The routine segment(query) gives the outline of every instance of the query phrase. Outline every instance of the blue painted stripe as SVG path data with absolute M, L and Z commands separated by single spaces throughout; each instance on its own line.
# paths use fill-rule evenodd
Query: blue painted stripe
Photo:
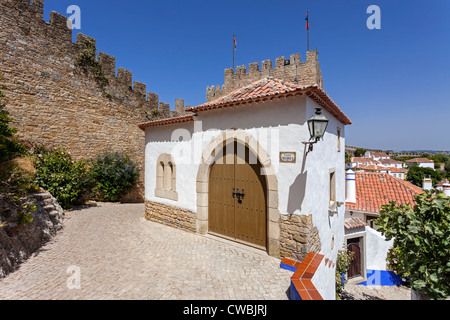
M 389 286 L 395 286 L 403 283 L 402 279 L 396 274 L 392 271 L 367 269 L 367 281 L 362 282 L 357 284 L 359 285 L 370 286 L 374 285 Z
M 295 272 L 297 268 L 296 268 L 293 266 L 287 265 L 289 264 L 280 263 L 280 267 L 287 270 L 294 272 Z

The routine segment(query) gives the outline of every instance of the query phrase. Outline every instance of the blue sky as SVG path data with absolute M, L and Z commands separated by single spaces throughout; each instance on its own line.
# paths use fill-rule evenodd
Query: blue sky
M 354 123 L 346 129 L 347 144 L 372 148 L 400 150 L 424 149 L 450 150 L 450 38 L 450 0 L 421 1 L 411 0 L 317 0 L 312 1 L 224 0 L 123 1 L 113 0 L 46 0 L 44 18 L 48 22 L 50 10 L 70 16 L 66 11 L 69 5 L 78 5 L 81 9 L 81 30 L 74 30 L 74 36 L 81 32 L 96 39 L 98 50 L 116 56 L 116 68 L 123 67 L 133 72 L 133 80 L 147 83 L 147 91 L 159 94 L 160 100 L 174 106 L 176 97 L 184 99 L 186 105 L 197 105 L 205 102 L 207 86 L 224 84 L 224 68 L 232 67 L 232 36 L 236 33 L 238 48 L 236 55 L 236 65 L 247 65 L 253 62 L 284 56 L 299 52 L 305 60 L 306 46 L 305 15 L 307 7 L 310 12 L 310 48 L 319 50 L 319 59 L 324 80 L 324 89 Z M 366 11 L 370 5 L 378 5 L 381 10 L 381 30 L 369 30 L 365 23 L 370 16 Z

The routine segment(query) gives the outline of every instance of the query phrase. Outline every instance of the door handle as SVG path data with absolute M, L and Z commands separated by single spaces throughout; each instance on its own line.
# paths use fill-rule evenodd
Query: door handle
M 245 190 L 243 189 L 242 188 L 242 193 L 240 193 L 238 188 L 233 188 L 233 198 L 236 198 L 237 195 L 238 202 L 241 203 L 244 198 L 245 194 Z

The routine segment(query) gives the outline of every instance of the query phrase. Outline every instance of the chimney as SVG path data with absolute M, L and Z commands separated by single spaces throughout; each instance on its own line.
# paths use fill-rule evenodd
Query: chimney
M 450 183 L 444 183 L 443 186 L 443 193 L 448 196 L 450 197 Z
M 346 172 L 346 202 L 355 203 L 356 203 L 356 176 L 355 172 L 350 169 Z
M 432 184 L 432 180 L 429 176 L 428 178 L 424 178 L 423 182 L 422 189 L 427 190 L 432 190 L 433 188 Z

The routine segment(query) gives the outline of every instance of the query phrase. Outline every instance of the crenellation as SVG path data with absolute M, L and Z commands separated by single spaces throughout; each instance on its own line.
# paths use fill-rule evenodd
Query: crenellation
M 159 102 L 159 95 L 155 93 L 149 92 L 147 94 L 147 104 L 150 110 L 158 110 Z
M 259 69 L 259 65 L 256 61 L 255 63 L 250 63 L 249 66 L 249 75 L 252 77 L 257 74 L 261 70 Z
M 44 0 L 33 0 L 32 3 L 32 9 L 37 19 L 43 19 L 44 7 Z
M 71 20 L 57 12 L 53 11 L 50 14 L 50 24 L 53 28 L 53 30 L 55 33 L 56 39 L 62 41 L 72 41 L 72 29 L 67 27 L 69 23 L 71 26 Z
M 271 70 L 273 67 L 272 60 L 266 60 L 262 61 L 262 70 Z
M 286 66 L 284 65 L 289 65 L 289 61 L 285 59 L 285 57 L 284 56 L 276 58 L 275 67 L 278 68 Z
M 99 54 L 99 61 L 101 64 L 103 73 L 108 79 L 112 79 L 116 77 L 116 69 L 115 64 L 116 58 L 112 56 L 102 52 L 100 53 Z
M 175 102 L 175 111 L 177 116 L 184 115 L 185 113 L 184 100 L 182 99 L 176 99 Z
M 290 64 L 293 65 L 299 66 L 301 62 L 301 57 L 300 53 L 294 53 L 296 54 L 291 54 L 290 57 Z
M 239 75 L 245 75 L 247 70 L 246 71 L 246 66 L 244 65 L 240 65 L 242 66 L 239 66 L 235 69 L 237 69 L 236 72 Z
M 80 48 L 81 50 L 85 48 L 86 48 L 86 44 L 90 42 L 93 42 L 94 46 L 96 45 L 96 39 L 93 38 L 88 36 L 81 33 L 78 33 L 76 38 L 77 42 L 77 44 Z
M 166 103 L 162 102 L 159 103 L 159 108 L 160 116 L 163 118 L 169 118 L 170 116 L 170 105 Z
M 117 78 L 118 82 L 126 88 L 132 89 L 132 72 L 123 68 L 118 68 L 117 74 Z
M 140 83 L 142 82 L 135 81 L 133 85 L 133 91 L 139 96 L 145 100 L 146 98 L 146 84 Z
M 221 90 L 217 87 L 207 87 L 207 102 L 211 101 L 262 78 L 272 77 L 304 86 L 313 85 L 318 85 L 323 88 L 323 82 L 318 59 L 318 54 L 317 50 L 307 51 L 306 61 L 302 62 L 300 53 L 291 54 L 289 60 L 283 56 L 276 58 L 274 68 L 272 60 L 268 59 L 261 62 L 261 70 L 258 63 L 250 63 L 247 71 L 246 66 L 238 66 L 235 73 L 233 68 L 225 69 L 225 82 Z

